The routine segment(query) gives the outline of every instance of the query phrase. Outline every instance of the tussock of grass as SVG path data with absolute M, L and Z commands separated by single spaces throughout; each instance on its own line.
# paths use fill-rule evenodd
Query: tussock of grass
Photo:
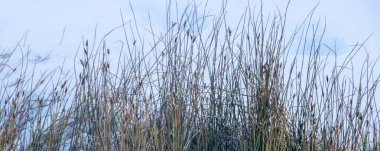
M 355 81 L 356 70 L 351 70 L 352 60 L 356 53 L 361 50 L 362 45 L 353 48 L 343 61 L 337 60 L 337 56 L 332 49 L 327 57 L 320 54 L 323 47 L 322 39 L 324 32 L 319 23 L 311 24 L 312 12 L 291 38 L 285 36 L 286 11 L 275 15 L 271 18 L 266 17 L 262 10 L 256 11 L 247 8 L 236 27 L 229 27 L 225 17 L 226 10 L 222 7 L 220 15 L 213 17 L 211 30 L 202 29 L 208 16 L 196 16 L 198 7 L 190 4 L 175 20 L 167 14 L 167 31 L 160 35 L 150 31 L 154 44 L 149 46 L 141 39 L 138 25 L 120 26 L 125 33 L 125 43 L 116 65 L 111 62 L 110 53 L 115 51 L 107 49 L 106 42 L 102 41 L 98 47 L 85 41 L 77 59 L 74 75 L 57 76 L 53 71 L 36 78 L 33 70 L 28 70 L 28 54 L 23 55 L 19 65 L 13 66 L 8 63 L 11 56 L 4 57 L 0 65 L 0 72 L 3 79 L 0 88 L 1 95 L 0 112 L 0 150 L 178 150 L 378 150 L 379 117 L 375 102 L 375 95 L 379 77 L 372 72 L 376 63 L 366 59 L 360 72 L 359 81 Z M 127 36 L 129 32 L 135 32 L 132 37 Z M 333 64 L 326 62 L 332 59 L 336 62 Z M 296 36 L 302 37 L 297 41 Z

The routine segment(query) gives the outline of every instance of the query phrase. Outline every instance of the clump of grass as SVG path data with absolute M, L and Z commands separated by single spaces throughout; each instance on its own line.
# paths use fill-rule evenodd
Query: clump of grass
M 225 17 L 226 11 L 223 6 L 218 16 L 197 16 L 199 7 L 191 4 L 176 18 L 172 18 L 171 4 L 168 5 L 167 30 L 159 36 L 150 28 L 154 45 L 148 46 L 140 35 L 140 28 L 135 24 L 123 23 L 120 27 L 125 34 L 124 44 L 116 62 L 110 55 L 116 51 L 108 49 L 104 37 L 99 44 L 84 41 L 82 51 L 77 52 L 81 57 L 77 58 L 73 78 L 69 75 L 57 78 L 55 72 L 46 73 L 36 80 L 34 70 L 27 72 L 28 54 L 22 56 L 20 65 L 12 67 L 5 58 L 0 65 L 1 77 L 15 77 L 14 84 L 8 84 L 13 80 L 3 80 L 0 90 L 2 97 L 0 112 L 0 150 L 195 150 L 378 150 L 379 122 L 375 96 L 379 76 L 372 73 L 377 60 L 371 62 L 369 58 L 365 59 L 358 81 L 355 77 L 352 60 L 356 53 L 361 50 L 362 45 L 355 46 L 341 62 L 332 48 L 327 56 L 321 55 L 321 49 L 326 48 L 322 42 L 324 31 L 319 23 L 312 24 L 312 12 L 291 37 L 287 37 L 285 29 L 286 11 L 267 18 L 260 7 L 258 13 L 248 7 L 236 27 L 230 27 Z M 212 29 L 204 29 L 204 23 L 212 19 Z M 332 65 L 327 62 L 332 59 Z M 130 37 L 128 32 L 134 33 Z

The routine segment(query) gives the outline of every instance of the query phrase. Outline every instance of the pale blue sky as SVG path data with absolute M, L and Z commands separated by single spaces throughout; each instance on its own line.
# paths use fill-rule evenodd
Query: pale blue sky
M 12 48 L 21 37 L 26 33 L 28 34 L 26 42 L 35 52 L 43 54 L 51 51 L 57 55 L 70 57 L 71 51 L 75 51 L 81 41 L 82 37 L 91 39 L 96 25 L 98 29 L 98 35 L 100 36 L 121 23 L 120 8 L 124 13 L 124 17 L 128 20 L 132 19 L 129 9 L 129 4 L 127 0 L 67 0 L 63 1 L 41 0 L 28 1 L 22 0 L 0 0 L 0 45 L 1 49 L 5 49 Z M 380 23 L 379 19 L 380 15 L 380 2 L 375 0 L 360 1 L 348 0 L 324 0 L 318 1 L 312 0 L 308 1 L 298 0 L 293 0 L 290 6 L 288 18 L 289 20 L 288 25 L 289 31 L 299 24 L 309 11 L 319 2 L 319 5 L 315 14 L 315 19 L 322 18 L 326 18 L 327 24 L 326 38 L 325 42 L 333 44 L 335 41 L 342 46 L 353 44 L 358 41 L 362 41 L 372 33 L 374 34 L 367 44 L 368 49 L 375 52 L 379 51 L 379 44 L 375 41 L 380 41 Z M 148 27 L 147 15 L 149 10 L 155 27 L 165 27 L 165 14 L 166 0 L 130 0 L 136 12 L 137 21 L 140 25 Z M 229 19 L 233 22 L 242 14 L 247 2 L 246 0 L 232 0 L 228 2 L 228 11 Z M 270 1 L 265 1 L 266 10 L 274 11 L 277 4 L 280 8 L 284 8 L 285 1 L 279 0 L 272 0 Z M 218 11 L 220 5 L 219 0 L 210 0 L 208 9 L 210 14 Z M 185 1 L 180 1 L 177 5 L 185 6 Z M 252 6 L 258 3 L 255 1 L 250 1 Z M 63 30 L 66 31 L 61 44 Z M 200 4 L 205 1 L 196 0 Z
M 0 49 L 5 50 L 13 49 L 17 43 L 26 34 L 27 38 L 21 41 L 22 46 L 31 50 L 33 56 L 43 56 L 50 53 L 52 58 L 46 66 L 53 67 L 62 63 L 63 59 L 70 59 L 66 62 L 69 66 L 79 46 L 82 42 L 82 38 L 92 40 L 93 38 L 95 27 L 97 27 L 97 35 L 98 39 L 114 27 L 121 24 L 120 10 L 123 12 L 125 21 L 133 21 L 128 0 L 35 0 L 31 1 L 21 0 L 0 0 Z M 317 4 L 319 4 L 314 16 L 315 21 L 319 18 L 326 19 L 326 27 L 325 43 L 331 45 L 336 42 L 339 47 L 342 54 L 351 47 L 349 45 L 364 41 L 369 35 L 373 34 L 370 40 L 367 42 L 366 47 L 373 58 L 380 54 L 380 1 L 376 0 L 365 0 L 361 1 L 353 0 L 307 0 L 292 0 L 289 10 L 287 26 L 290 33 L 306 16 L 309 11 Z M 149 26 L 147 17 L 149 12 L 151 14 L 153 26 L 158 29 L 163 29 L 165 26 L 165 14 L 166 0 L 130 0 L 136 14 L 136 20 L 139 26 L 148 28 Z M 227 19 L 232 23 L 237 21 L 245 8 L 248 1 L 250 2 L 252 6 L 257 5 L 259 1 L 240 0 L 229 0 L 227 7 Z M 275 11 L 276 4 L 281 9 L 285 8 L 286 1 L 282 0 L 269 0 L 264 2 L 265 10 L 271 12 Z M 215 13 L 221 8 L 220 0 L 209 0 L 208 13 L 211 14 Z M 108 38 L 108 43 L 109 47 L 117 49 L 120 45 L 116 43 L 123 35 L 116 33 Z M 362 62 L 364 52 L 358 54 L 357 60 Z M 179 0 L 178 4 L 181 8 L 187 4 Z M 201 0 L 195 0 L 199 4 L 203 4 L 206 2 Z M 375 73 L 380 73 L 380 67 L 376 69 Z

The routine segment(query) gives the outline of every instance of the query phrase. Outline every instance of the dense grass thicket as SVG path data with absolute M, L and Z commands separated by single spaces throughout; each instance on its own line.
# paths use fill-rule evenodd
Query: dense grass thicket
M 372 74 L 377 60 L 367 58 L 362 62 L 352 62 L 357 53 L 363 51 L 361 43 L 355 46 L 343 57 L 337 54 L 335 50 L 323 44 L 324 26 L 319 22 L 313 23 L 311 12 L 295 31 L 285 31 L 286 16 L 287 8 L 272 15 L 263 14 L 262 7 L 246 8 L 238 23 L 230 24 L 226 19 L 225 6 L 217 14 L 197 16 L 205 9 L 191 3 L 184 11 L 175 11 L 169 3 L 166 18 L 167 26 L 166 31 L 153 31 L 153 27 L 142 30 L 134 21 L 117 27 L 126 34 L 122 40 L 122 50 L 109 50 L 106 44 L 105 38 L 98 44 L 84 40 L 75 62 L 75 66 L 70 74 L 58 75 L 59 69 L 35 75 L 35 64 L 30 63 L 27 52 L 18 47 L 10 51 L 6 50 L 2 52 L 0 62 L 0 150 L 379 150 L 379 133 L 380 123 L 375 95 L 380 76 Z M 17 51 L 24 52 L 18 62 L 14 64 L 10 61 Z M 205 20 L 210 22 L 211 29 L 204 29 Z M 353 69 L 354 64 L 362 63 L 362 69 Z M 152 41 L 145 41 L 147 35 L 151 37 Z M 117 54 L 118 58 L 110 57 L 112 53 Z M 329 52 L 322 55 L 321 50 Z

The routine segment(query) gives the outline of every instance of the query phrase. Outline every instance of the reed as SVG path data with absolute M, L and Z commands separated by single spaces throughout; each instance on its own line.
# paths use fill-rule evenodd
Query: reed
M 85 39 L 77 57 L 74 71 L 70 74 L 57 76 L 58 70 L 44 72 L 38 77 L 28 61 L 28 52 L 22 55 L 18 64 L 13 65 L 9 62 L 15 51 L 23 51 L 19 46 L 9 52 L 5 51 L 1 54 L 9 54 L 1 60 L 0 69 L 1 82 L 0 123 L 0 150 L 248 150 L 379 150 L 379 120 L 375 97 L 379 76 L 372 74 L 377 60 L 372 60 L 367 56 L 360 69 L 354 69 L 352 60 L 358 52 L 362 50 L 363 43 L 353 47 L 345 57 L 339 56 L 335 50 L 323 44 L 324 27 L 319 22 L 313 23 L 313 10 L 290 37 L 285 29 L 287 9 L 272 16 L 266 15 L 261 8 L 253 10 L 249 7 L 244 11 L 236 27 L 231 27 L 225 17 L 226 11 L 225 7 L 221 8 L 220 14 L 198 16 L 200 7 L 194 4 L 189 5 L 179 14 L 171 10 L 172 6 L 168 3 L 167 18 L 167 30 L 159 34 L 151 29 L 144 34 L 152 34 L 152 45 L 148 45 L 141 37 L 141 29 L 136 25 L 126 23 L 118 27 L 125 33 L 122 50 L 118 53 L 119 58 L 110 58 L 111 54 L 118 51 L 108 49 L 105 39 L 98 43 L 92 43 Z M 212 29 L 204 29 L 205 21 L 212 21 Z M 327 55 L 322 55 L 321 50 L 329 48 Z

